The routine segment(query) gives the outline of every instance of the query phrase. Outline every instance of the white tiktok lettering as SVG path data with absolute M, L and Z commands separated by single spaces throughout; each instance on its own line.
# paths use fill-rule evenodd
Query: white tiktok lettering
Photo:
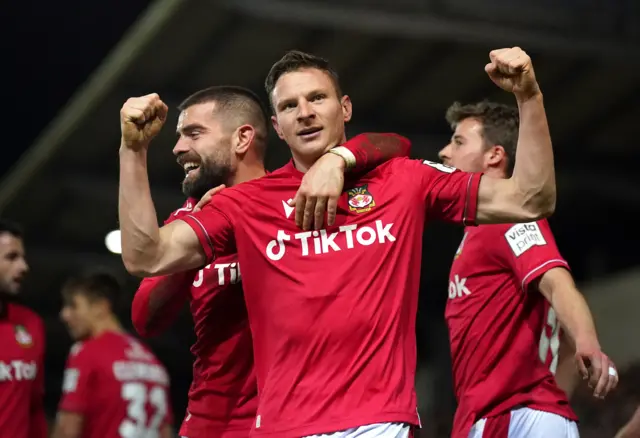
M 384 224 L 380 219 L 371 226 L 346 225 L 339 227 L 337 231 L 329 233 L 324 229 L 316 231 L 309 231 L 297 233 L 292 236 L 280 229 L 277 233 L 276 239 L 270 241 L 266 248 L 266 253 L 270 260 L 278 261 L 285 255 L 286 249 L 285 242 L 296 240 L 300 242 L 300 252 L 303 257 L 312 254 L 324 254 L 354 248 L 358 246 L 369 246 L 375 243 L 395 242 L 396 238 L 391 232 L 394 223 Z

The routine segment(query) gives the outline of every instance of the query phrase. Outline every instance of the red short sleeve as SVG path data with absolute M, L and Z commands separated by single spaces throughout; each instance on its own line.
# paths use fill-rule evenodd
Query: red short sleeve
M 59 406 L 59 410 L 85 414 L 85 410 L 89 405 L 88 401 L 91 397 L 92 382 L 95 377 L 89 357 L 84 352 L 80 344 L 76 344 L 72 348 L 68 358 L 63 378 L 62 397 Z
M 227 194 L 223 193 L 219 193 L 211 203 L 205 205 L 200 211 L 188 214 L 180 219 L 187 223 L 195 232 L 203 248 L 207 258 L 207 263 L 211 262 L 218 257 L 236 252 L 233 224 L 230 218 L 232 216 L 228 210 L 233 207 L 233 202 Z
M 408 172 L 411 184 L 418 184 L 418 189 L 424 198 L 427 210 L 427 218 L 460 224 L 467 226 L 476 225 L 479 186 L 482 175 L 481 173 L 466 173 L 446 165 L 426 160 L 405 160 L 406 165 L 403 165 L 402 173 Z
M 530 283 L 554 267 L 561 267 L 569 269 L 569 265 L 560 253 L 548 223 L 545 219 L 536 222 L 517 224 L 508 227 L 502 238 L 504 243 L 506 260 L 521 284 L 522 289 L 526 291 Z

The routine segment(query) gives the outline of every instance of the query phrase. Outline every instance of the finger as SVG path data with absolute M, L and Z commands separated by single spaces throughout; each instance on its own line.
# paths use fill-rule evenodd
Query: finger
M 314 230 L 318 230 L 322 228 L 324 220 L 324 215 L 327 202 L 327 197 L 318 197 L 316 203 L 314 211 Z
M 312 197 L 308 197 L 304 208 L 303 215 L 302 230 L 308 231 L 311 227 L 314 217 L 315 206 L 318 198 Z
M 125 113 L 125 120 L 128 121 L 132 122 L 136 124 L 143 124 L 147 119 L 145 114 L 143 110 L 142 109 L 134 108 L 128 108 Z
M 337 213 L 337 206 L 339 198 L 337 197 L 330 197 L 327 203 L 327 226 L 332 226 L 334 225 Z
M 496 68 L 495 64 L 491 63 L 489 63 L 485 65 L 485 69 L 486 73 L 490 74 L 490 75 L 494 73 L 496 69 Z
M 595 387 L 594 394 L 596 397 L 603 398 L 606 396 L 606 389 L 608 386 L 610 378 L 611 377 L 608 372 L 608 367 L 605 368 L 607 369 L 603 369 Z M 600 362 L 608 366 L 608 361 L 604 360 Z
M 591 362 L 590 371 L 590 376 L 589 383 L 592 388 L 597 388 L 599 382 L 603 372 L 602 368 L 601 359 L 598 357 L 590 358 Z M 594 389 L 594 396 L 598 397 L 597 391 Z
M 498 57 L 510 49 L 495 49 L 497 50 L 493 50 L 489 53 L 489 57 L 493 63 L 494 62 L 498 59 Z
M 616 388 L 619 380 L 618 374 L 616 369 L 613 363 L 609 361 L 609 368 L 612 369 L 615 374 L 611 376 L 611 373 L 607 373 L 609 374 L 609 378 L 607 387 L 605 389 L 605 394 L 603 395 L 608 395 L 610 392 Z
M 164 122 L 166 120 L 168 113 L 168 107 L 164 102 L 160 101 L 159 101 L 156 108 L 156 114 L 159 119 Z
M 302 228 L 304 215 L 304 210 L 307 200 L 305 195 L 300 192 L 300 189 L 296 194 L 293 202 L 295 205 L 295 219 L 296 225 L 300 228 Z
M 586 366 L 582 357 L 577 355 L 576 360 L 576 364 L 581 375 L 583 379 L 584 380 L 588 379 L 589 375 L 589 372 Z

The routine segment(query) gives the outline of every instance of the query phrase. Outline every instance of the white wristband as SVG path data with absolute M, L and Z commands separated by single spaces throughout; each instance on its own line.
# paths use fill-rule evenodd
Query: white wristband
M 347 148 L 343 146 L 338 146 L 329 150 L 329 152 L 339 156 L 345 161 L 346 168 L 349 169 L 355 167 L 356 163 L 356 159 L 354 154 Z

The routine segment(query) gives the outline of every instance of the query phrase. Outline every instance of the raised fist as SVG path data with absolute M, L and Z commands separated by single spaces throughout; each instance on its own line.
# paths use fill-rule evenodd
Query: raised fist
M 515 94 L 518 99 L 527 99 L 532 97 L 540 92 L 530 57 L 519 47 L 494 50 L 489 53 L 490 61 L 485 67 L 485 70 L 493 82 L 501 88 Z
M 129 98 L 122 107 L 120 113 L 121 134 L 122 136 L 121 140 L 122 146 L 135 150 L 139 150 L 147 148 L 152 139 L 158 134 L 165 122 L 168 112 L 168 108 L 160 99 L 158 94 L 153 93 L 142 97 Z

